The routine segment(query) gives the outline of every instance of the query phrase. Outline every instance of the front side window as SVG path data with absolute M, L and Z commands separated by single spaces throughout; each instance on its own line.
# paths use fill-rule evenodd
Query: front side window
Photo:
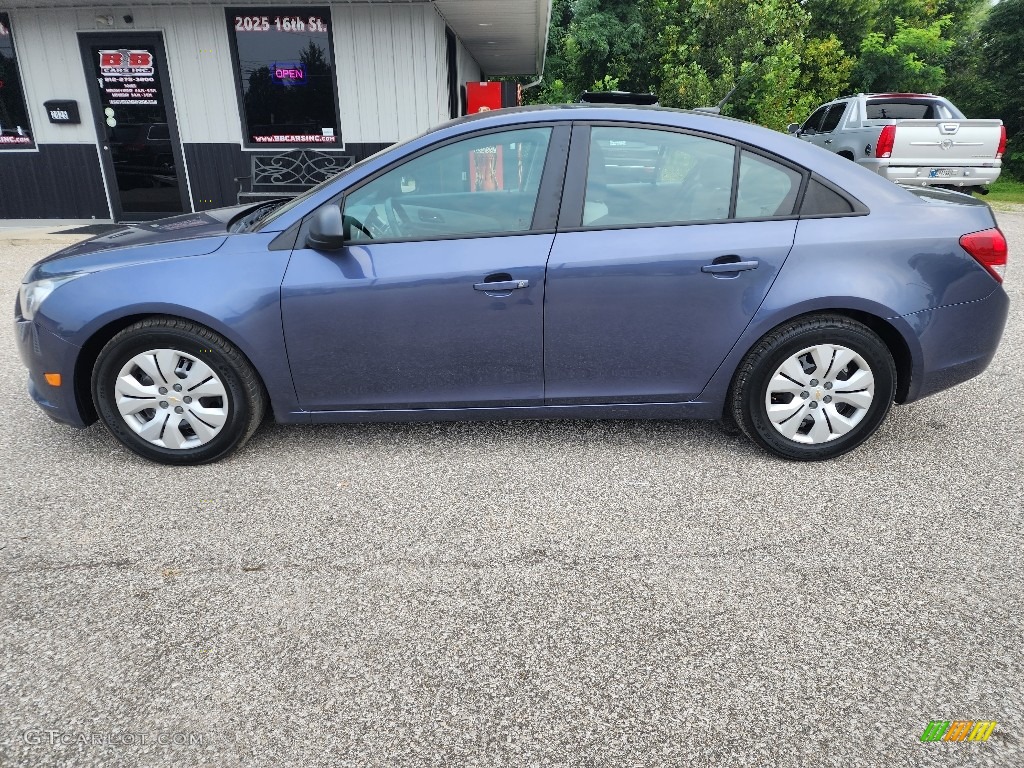
M 35 147 L 26 104 L 21 85 L 21 81 L 9 16 L 0 12 L 0 149 L 30 149 Z
M 335 71 L 331 41 L 331 17 L 329 8 L 275 7 L 227 9 L 229 33 L 232 37 L 236 78 L 241 95 L 243 131 L 248 146 L 274 145 L 279 146 L 315 145 L 325 149 L 333 145 L 341 146 L 336 96 Z
M 804 124 L 801 129 L 802 132 L 809 133 L 817 132 L 820 128 L 825 115 L 828 110 L 829 105 L 825 105 L 814 112 L 807 120 Z
M 523 232 L 531 229 L 546 155 L 552 129 L 547 126 L 480 135 L 444 145 L 394 167 L 348 195 L 345 200 L 344 215 L 353 241 L 456 237 Z
M 662 223 L 687 223 L 724 220 L 729 217 L 735 154 L 734 145 L 698 136 L 654 129 L 623 127 L 593 127 L 591 137 L 582 225 L 587 226 L 628 226 Z

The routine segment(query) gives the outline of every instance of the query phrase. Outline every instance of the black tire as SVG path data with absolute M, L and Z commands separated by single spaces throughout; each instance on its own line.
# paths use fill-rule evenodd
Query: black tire
M 891 354 L 884 342 L 869 328 L 847 317 L 835 315 L 817 315 L 803 318 L 780 327 L 761 339 L 746 356 L 737 370 L 730 390 L 726 416 L 732 418 L 749 438 L 774 455 L 792 460 L 811 461 L 831 459 L 853 450 L 870 437 L 884 420 L 893 402 L 896 384 L 896 370 Z M 767 403 L 769 382 L 784 363 L 802 351 L 819 345 L 839 345 L 852 351 L 865 362 L 873 377 L 874 393 L 869 405 L 860 411 L 849 409 L 859 420 L 847 433 L 816 443 L 804 443 L 783 435 L 769 417 Z M 832 432 L 832 422 L 825 417 L 825 404 L 833 400 L 823 385 L 808 386 L 817 374 L 812 372 L 807 380 L 799 382 L 810 394 L 792 419 L 799 417 L 804 425 L 823 418 Z M 838 396 L 842 381 L 829 382 Z M 844 404 L 836 404 L 832 408 L 850 408 Z M 856 371 L 855 363 L 846 371 Z M 796 394 L 791 402 L 798 403 Z
M 109 431 L 125 446 L 139 455 L 159 463 L 174 465 L 194 465 L 216 461 L 243 446 L 259 426 L 266 410 L 267 398 L 261 382 L 253 367 L 239 350 L 213 331 L 192 322 L 172 317 L 154 317 L 136 323 L 118 333 L 101 350 L 92 372 L 92 394 L 99 416 Z M 220 402 L 227 412 L 226 419 L 217 434 L 206 442 L 194 447 L 171 448 L 155 445 L 135 432 L 118 409 L 115 388 L 120 370 L 138 355 L 156 349 L 173 350 L 201 361 L 218 377 L 226 395 Z M 172 382 L 176 372 L 168 372 L 163 375 L 167 383 Z M 199 441 L 199 436 L 192 431 L 192 441 Z M 186 433 L 190 431 L 187 425 L 180 430 Z

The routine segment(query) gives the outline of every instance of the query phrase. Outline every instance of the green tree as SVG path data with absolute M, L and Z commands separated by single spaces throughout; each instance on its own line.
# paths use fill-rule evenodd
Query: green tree
M 688 108 L 714 104 L 732 92 L 724 113 L 780 129 L 805 109 L 805 95 L 799 92 L 801 58 L 809 17 L 795 0 L 695 0 L 689 3 L 665 3 L 663 7 L 665 23 L 660 40 L 662 51 L 662 78 L 659 94 L 663 104 Z
M 945 65 L 947 80 L 943 94 L 953 102 L 968 118 L 989 118 L 995 116 L 996 105 L 1000 103 L 1001 91 L 993 78 L 984 48 L 991 37 L 982 28 L 988 16 L 988 3 L 982 0 L 979 4 L 975 4 L 970 15 L 952 23 L 957 32 L 954 42 L 947 55 Z
M 991 9 L 982 27 L 981 38 L 986 41 L 983 46 L 983 58 L 988 71 L 994 94 L 994 110 L 1007 126 L 1009 133 L 1015 134 L 1024 130 L 1024 0 L 1003 0 Z
M 1024 5 L 1024 0 L 1003 0 L 991 9 L 981 28 L 981 37 L 985 42 L 983 48 L 983 64 L 987 67 L 988 79 L 991 88 L 992 112 L 986 116 L 1002 118 L 1010 140 L 1003 158 L 1004 172 L 1024 181 L 1024 84 Z
M 621 89 L 635 91 L 649 91 L 658 80 L 657 21 L 659 0 L 555 0 L 552 7 L 552 28 L 549 38 L 545 85 L 530 99 L 543 102 L 575 101 L 581 92 L 610 77 L 616 79 Z
M 879 4 L 879 0 L 807 0 L 802 4 L 810 19 L 808 29 L 809 36 L 824 41 L 833 35 L 846 53 L 855 53 L 860 50 L 861 44 L 872 28 Z
M 798 84 L 799 92 L 802 96 L 800 105 L 804 117 L 822 103 L 836 98 L 849 92 L 850 77 L 856 64 L 856 59 L 848 55 L 840 41 L 831 34 L 827 39 L 811 39 L 806 42 L 801 60 L 800 77 Z M 797 120 L 803 120 L 798 115 Z
M 954 42 L 942 36 L 943 29 L 949 22 L 949 17 L 943 17 L 923 27 L 913 27 L 901 18 L 895 18 L 895 32 L 890 38 L 879 32 L 872 32 L 865 39 L 861 47 L 859 60 L 853 74 L 853 81 L 858 90 L 867 92 L 892 91 L 925 92 L 939 92 L 945 84 L 946 76 L 942 63 Z

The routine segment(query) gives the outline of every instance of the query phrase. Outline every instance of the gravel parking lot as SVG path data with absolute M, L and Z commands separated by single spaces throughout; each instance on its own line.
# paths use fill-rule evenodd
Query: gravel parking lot
M 802 465 L 775 460 L 714 424 L 693 422 L 565 422 L 286 427 L 267 424 L 240 454 L 213 466 L 172 470 L 145 462 L 120 447 L 99 425 L 82 432 L 52 424 L 30 400 L 9 324 L 0 331 L 0 763 L 5 766 L 605 766 L 1024 766 L 1024 396 L 1024 212 L 997 214 L 1010 242 L 1011 319 L 998 356 L 984 375 L 953 390 L 894 411 L 875 438 L 855 453 L 828 464 Z M 0 287 L 9 302 L 26 267 L 60 244 L 0 235 Z M 929 720 L 998 720 L 989 742 L 924 744 L 918 740 Z

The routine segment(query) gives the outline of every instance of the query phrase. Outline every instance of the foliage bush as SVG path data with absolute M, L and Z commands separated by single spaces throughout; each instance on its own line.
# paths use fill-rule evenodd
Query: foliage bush
M 801 121 L 817 106 L 841 95 L 865 91 L 928 91 L 946 94 L 971 118 L 1002 118 L 1011 136 L 1024 132 L 1024 0 L 863 0 L 554 0 L 544 84 L 527 92 L 531 103 L 573 102 L 584 89 L 618 89 L 657 93 L 663 105 L 686 108 L 714 105 L 731 93 L 722 113 L 782 130 L 788 122 Z M 1006 164 L 1021 178 L 1021 140 L 1016 138 Z
M 1024 181 L 1024 132 L 1021 132 L 1008 141 L 1006 149 L 1002 160 L 1003 164 L 1002 174 L 1009 176 L 1019 181 Z

